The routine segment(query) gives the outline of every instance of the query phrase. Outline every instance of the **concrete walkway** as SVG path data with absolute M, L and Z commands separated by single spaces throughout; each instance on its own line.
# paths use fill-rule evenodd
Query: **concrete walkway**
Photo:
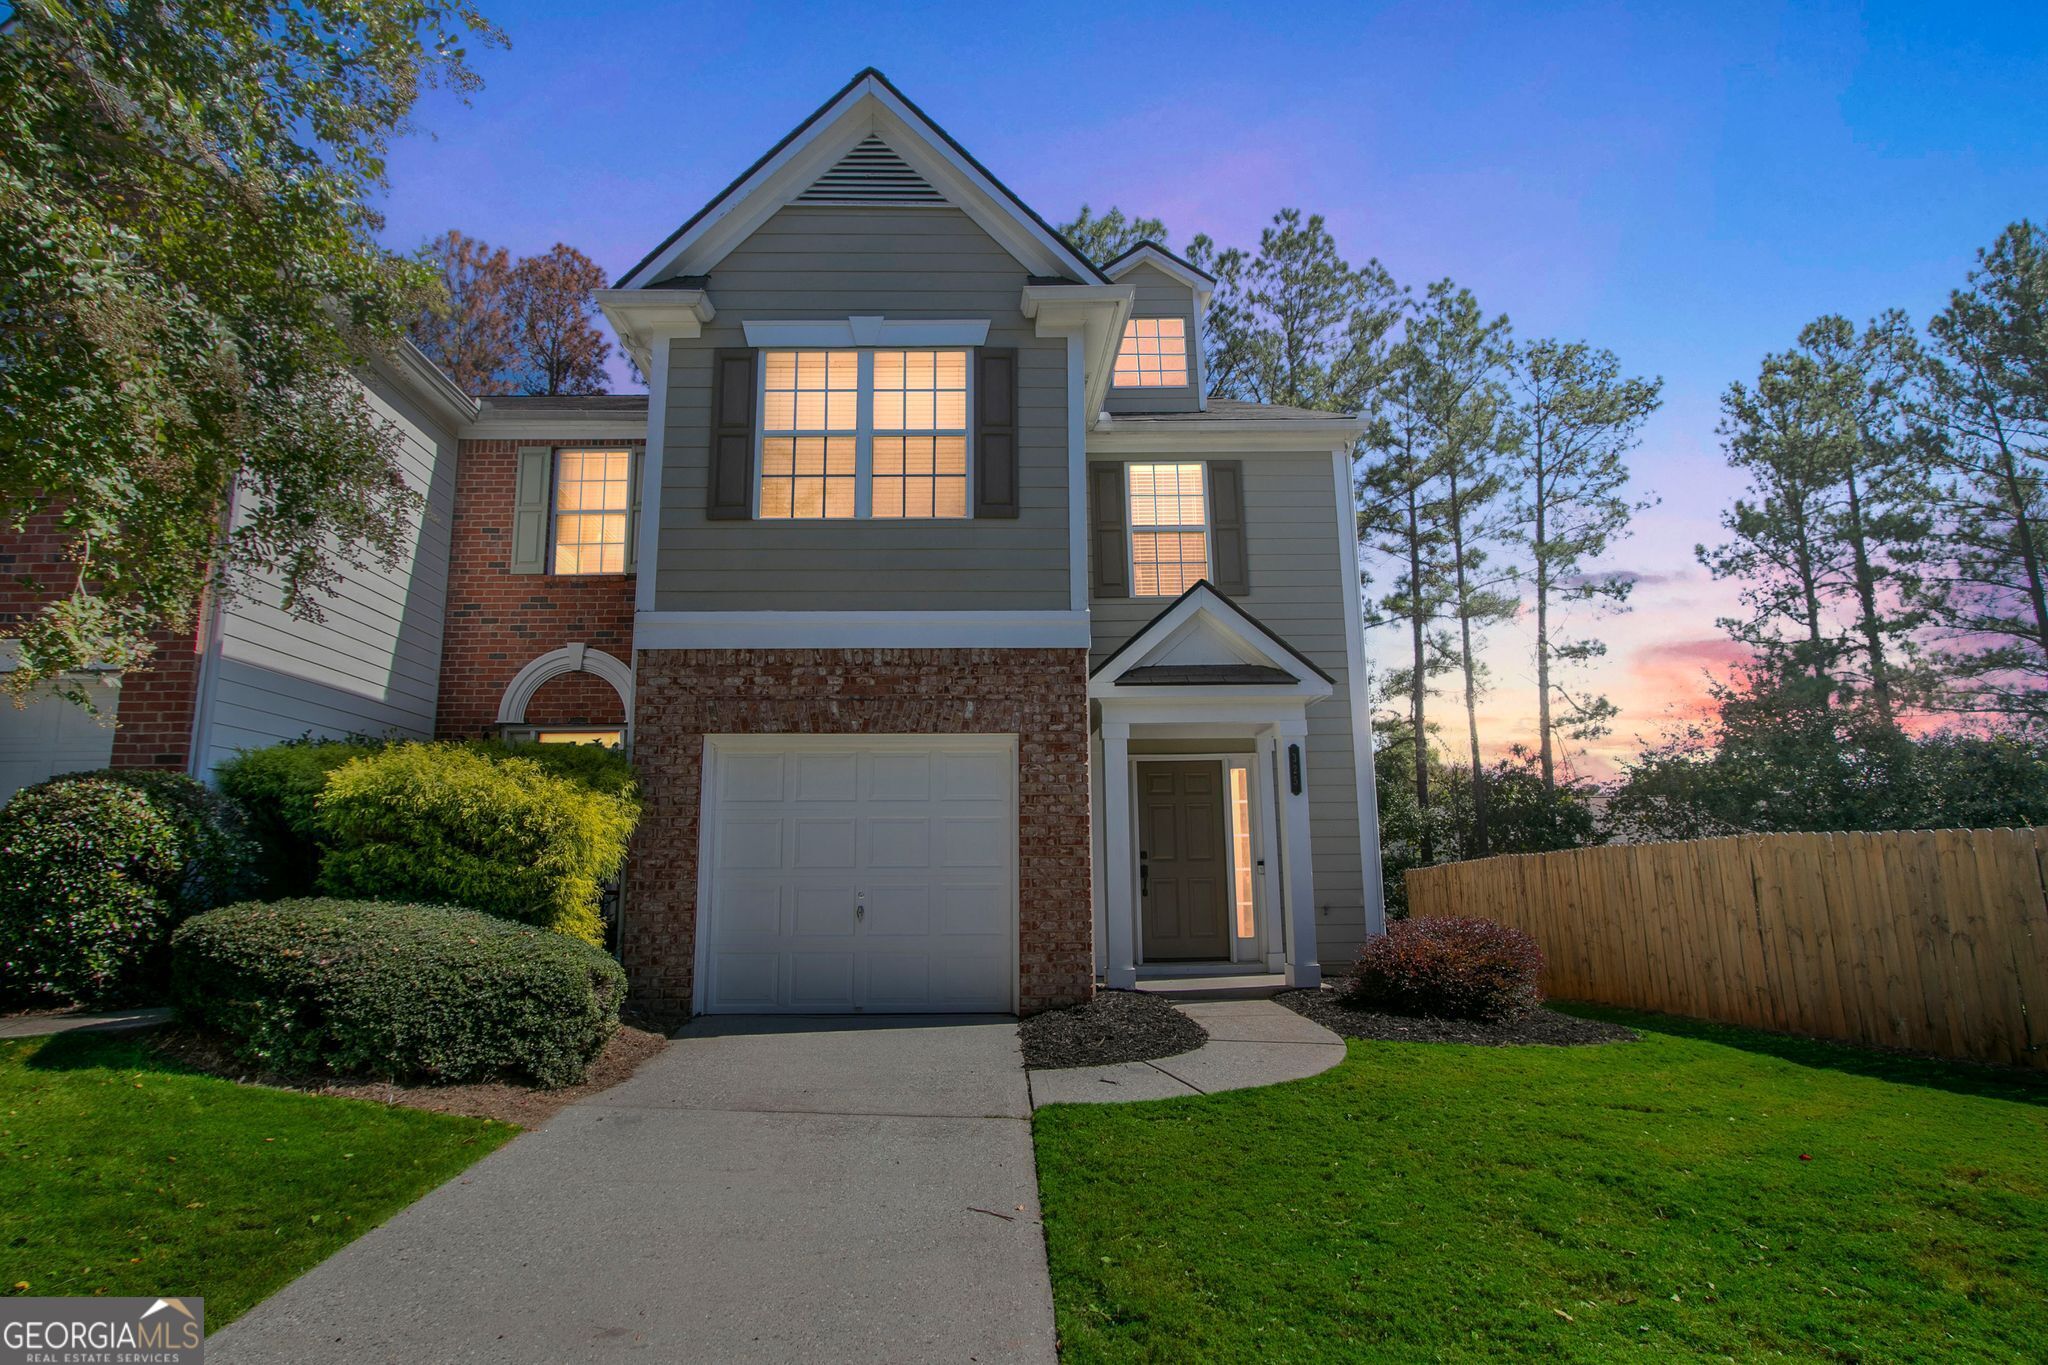
M 125 1011 L 94 1013 L 81 1012 L 24 1014 L 0 1019 L 0 1040 L 51 1035 L 74 1032 L 116 1032 L 150 1028 L 169 1022 L 175 1013 L 169 1008 L 152 1007 Z
M 735 1019 L 700 1019 L 628 1082 L 566 1110 L 348 1246 L 207 1343 L 215 1365 L 333 1361 L 575 1365 L 603 1361 L 1054 1361 L 1055 1339 L 1029 1128 L 1030 1102 L 1013 1019 Z
M 1320 1025 L 1268 999 L 1224 999 L 1182 1003 L 1174 1006 L 1206 1028 L 1211 1040 L 1196 1050 L 1173 1057 L 1105 1066 L 1030 1071 L 1031 1106 L 1070 1102 L 1095 1103 L 1158 1099 L 1269 1085 L 1319 1074 L 1342 1061 L 1347 1051 L 1341 1038 Z

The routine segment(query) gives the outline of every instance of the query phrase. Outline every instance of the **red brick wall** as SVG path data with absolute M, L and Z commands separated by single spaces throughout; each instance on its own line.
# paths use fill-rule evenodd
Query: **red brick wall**
M 198 622 L 204 613 L 195 613 L 195 625 L 189 630 L 152 632 L 156 652 L 149 666 L 123 677 L 117 708 L 111 762 L 114 767 L 182 769 L 189 761 L 200 658 Z M 13 636 L 50 601 L 72 590 L 78 576 L 69 538 L 52 512 L 33 517 L 24 531 L 0 530 L 0 636 Z
M 517 451 L 524 444 L 590 444 L 568 440 L 466 441 L 460 443 L 452 529 L 451 560 L 436 729 L 442 736 L 467 737 L 493 733 L 502 693 L 515 674 L 535 657 L 580 641 L 630 664 L 635 584 L 632 575 L 590 576 L 516 575 L 509 572 Z M 595 675 L 579 674 L 548 683 L 536 697 L 526 719 L 542 724 L 617 723 L 623 720 L 617 694 Z M 641 441 L 616 443 L 638 448 Z
M 693 973 L 699 803 L 704 735 L 729 733 L 852 734 L 1007 733 L 1019 736 L 1019 861 L 1021 1005 L 1025 1014 L 1086 1000 L 1093 992 L 1086 652 L 1081 650 L 643 650 L 636 665 L 635 761 L 642 775 L 646 810 L 635 840 L 622 948 L 637 1002 L 658 1016 L 678 1018 L 689 1011 Z

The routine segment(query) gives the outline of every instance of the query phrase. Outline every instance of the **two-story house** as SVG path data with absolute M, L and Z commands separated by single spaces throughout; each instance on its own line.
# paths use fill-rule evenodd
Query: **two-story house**
M 618 281 L 598 302 L 650 385 L 646 397 L 488 399 L 425 414 L 429 504 L 419 561 L 433 572 L 413 631 L 387 602 L 358 693 L 432 637 L 431 724 L 412 710 L 395 732 L 628 742 L 647 798 L 622 908 L 621 951 L 642 1002 L 673 1011 L 1036 1011 L 1161 972 L 1268 970 L 1309 985 L 1382 923 L 1351 466 L 1356 417 L 1206 398 L 1201 332 L 1214 281 L 1157 244 L 1093 265 L 876 71 L 856 77 Z M 261 602 L 219 611 L 200 643 L 188 764 L 197 772 L 263 734 L 223 718 L 218 693 Z M 265 677 L 320 677 L 271 638 Z M 284 731 L 377 728 L 290 715 Z

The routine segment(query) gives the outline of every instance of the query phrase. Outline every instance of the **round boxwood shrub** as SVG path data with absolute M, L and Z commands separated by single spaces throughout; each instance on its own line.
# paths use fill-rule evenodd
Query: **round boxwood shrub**
M 253 887 L 255 846 L 243 831 L 240 810 L 181 773 L 109 770 L 61 776 L 19 792 L 0 812 L 0 982 L 10 998 L 106 1003 L 143 995 L 162 977 L 164 945 L 169 931 L 186 916 L 247 894 Z
M 1533 938 L 1520 930 L 1479 918 L 1423 918 L 1398 921 L 1363 947 L 1341 996 L 1347 1004 L 1394 1013 L 1498 1022 L 1528 1011 L 1541 1003 L 1539 981 L 1544 959 Z
M 462 1081 L 512 1077 L 551 1087 L 576 1083 L 616 1030 L 626 978 L 609 955 L 563 935 L 449 907 L 319 899 L 237 904 L 191 918 L 178 929 L 172 940 L 173 994 L 184 1018 L 216 1035 L 243 1061 L 285 1073 L 327 1071 L 396 1080 Z
M 315 807 L 331 773 L 351 760 L 377 752 L 383 742 L 369 739 L 318 740 L 300 739 L 241 753 L 215 770 L 220 791 L 239 802 L 247 812 L 250 832 L 262 849 L 260 868 L 266 893 L 271 896 L 299 895 L 313 890 L 321 860 Z
M 466 746 L 404 743 L 352 761 L 333 771 L 317 804 L 317 823 L 325 848 L 318 885 L 329 894 L 372 899 L 414 898 L 451 904 L 561 931 L 594 944 L 602 941 L 599 901 L 603 886 L 620 868 L 640 810 L 637 801 L 551 774 L 538 763 L 524 758 L 493 759 Z

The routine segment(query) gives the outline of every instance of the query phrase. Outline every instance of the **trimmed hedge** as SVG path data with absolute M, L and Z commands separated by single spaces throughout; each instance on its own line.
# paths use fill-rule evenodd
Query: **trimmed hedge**
M 604 793 L 548 772 L 541 763 L 522 757 L 493 760 L 468 747 L 403 742 L 346 763 L 331 774 L 317 804 L 316 824 L 326 849 L 317 884 L 328 894 L 369 899 L 416 899 L 460 905 L 515 921 L 555 929 L 593 944 L 602 942 L 599 898 L 604 884 L 619 870 L 640 811 L 635 798 Z
M 1525 932 L 1487 920 L 1472 918 L 1423 918 L 1398 921 L 1364 945 L 1341 997 L 1348 1004 L 1400 1014 L 1502 1022 L 1541 1004 L 1539 981 L 1544 959 L 1535 941 Z
M 180 773 L 108 770 L 64 775 L 26 789 L 0 810 L 0 980 L 8 997 L 103 1003 L 134 997 L 161 975 L 166 936 L 182 918 L 254 890 L 256 846 L 245 834 L 240 810 Z
M 287 1073 L 323 1070 L 395 1080 L 422 1079 L 445 1083 L 498 1078 L 524 1079 L 548 1087 L 575 1084 L 615 1032 L 626 980 L 618 964 L 604 953 L 567 937 L 444 906 L 301 899 L 266 904 L 246 903 L 196 916 L 177 929 L 172 941 L 174 995 L 185 1019 L 218 1034 L 241 1060 Z
M 348 762 L 380 751 L 383 742 L 365 739 L 337 740 L 301 739 L 241 753 L 215 770 L 221 791 L 242 804 L 248 814 L 250 830 L 262 847 L 261 869 L 267 893 L 272 896 L 300 895 L 314 889 L 321 856 L 316 819 L 317 803 L 332 772 Z

